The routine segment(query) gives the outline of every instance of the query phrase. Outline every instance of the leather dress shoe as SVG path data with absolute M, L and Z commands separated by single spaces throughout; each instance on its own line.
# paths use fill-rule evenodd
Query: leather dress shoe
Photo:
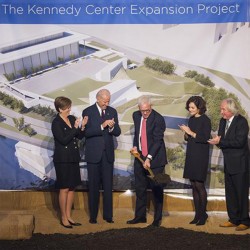
M 108 223 L 113 223 L 115 222 L 111 219 L 106 219 L 105 221 Z
M 223 227 L 234 227 L 238 226 L 234 224 L 229 221 L 222 223 L 218 226 Z
M 127 224 L 131 224 L 146 223 L 147 222 L 146 218 L 133 218 L 135 219 L 129 220 L 128 219 Z
M 63 224 L 62 220 L 60 223 L 63 227 L 64 227 L 68 229 L 72 229 L 73 228 L 72 225 L 67 225 Z
M 98 223 L 96 222 L 98 221 L 94 219 L 90 219 L 89 222 L 89 223 L 94 224 Z
M 149 226 L 156 227 L 160 227 L 160 222 L 158 221 L 153 221 L 153 223 Z
M 82 224 L 77 222 L 73 222 L 69 221 L 70 225 L 75 226 L 81 226 Z
M 248 229 L 249 227 L 249 226 L 242 224 L 238 225 L 235 229 L 237 231 L 243 231 Z

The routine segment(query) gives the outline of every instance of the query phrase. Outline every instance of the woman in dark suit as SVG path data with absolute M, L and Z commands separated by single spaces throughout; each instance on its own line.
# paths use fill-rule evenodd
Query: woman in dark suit
M 54 165 L 55 167 L 57 180 L 56 181 L 56 186 L 59 190 L 59 203 L 61 215 L 61 225 L 67 228 L 72 228 L 72 226 L 79 226 L 82 224 L 74 222 L 74 221 L 71 217 L 71 211 L 74 199 L 74 191 L 76 187 L 81 183 L 79 163 L 80 159 L 80 155 L 78 147 L 77 139 L 82 139 L 84 135 L 84 129 L 89 117 L 85 117 L 80 123 L 80 118 L 76 118 L 70 114 L 72 101 L 66 97 L 56 97 L 54 104 L 56 109 L 58 113 L 52 123 L 52 131 L 55 143 L 54 153 L 53 158 Z M 81 129 L 79 127 L 81 122 Z
M 204 225 L 208 217 L 206 212 L 207 198 L 207 194 L 205 184 L 207 174 L 209 159 L 209 145 L 207 141 L 210 139 L 211 129 L 211 122 L 209 118 L 205 115 L 206 109 L 206 104 L 204 100 L 199 96 L 191 96 L 186 103 L 186 108 L 190 114 L 190 118 L 188 122 L 188 126 L 184 125 L 180 126 L 181 130 L 185 132 L 185 140 L 187 140 L 186 158 L 183 177 L 189 179 L 191 183 L 192 187 L 193 200 L 195 209 L 195 214 L 194 218 L 189 224 Z

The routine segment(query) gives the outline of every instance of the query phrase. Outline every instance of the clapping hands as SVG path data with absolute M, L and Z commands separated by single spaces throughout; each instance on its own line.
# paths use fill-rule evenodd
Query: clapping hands
M 78 117 L 75 121 L 74 127 L 77 128 L 80 126 L 80 122 L 81 124 L 81 130 L 84 130 L 86 123 L 87 125 L 88 120 L 88 116 L 84 116 L 81 122 L 81 117 Z
M 183 124 L 182 125 L 178 125 L 180 129 L 184 132 L 188 134 L 191 134 L 192 132 L 189 127 Z
M 102 125 L 103 127 L 104 128 L 108 126 L 109 128 L 113 128 L 115 124 L 114 118 L 113 118 L 109 120 L 105 120 Z
M 216 145 L 220 143 L 221 136 L 216 135 L 216 136 L 211 139 L 208 140 L 208 143 L 212 145 Z

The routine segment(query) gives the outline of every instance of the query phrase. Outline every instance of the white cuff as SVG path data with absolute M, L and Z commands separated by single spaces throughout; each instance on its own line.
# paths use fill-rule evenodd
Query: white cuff
M 152 160 L 152 157 L 149 153 L 147 156 L 148 159 Z

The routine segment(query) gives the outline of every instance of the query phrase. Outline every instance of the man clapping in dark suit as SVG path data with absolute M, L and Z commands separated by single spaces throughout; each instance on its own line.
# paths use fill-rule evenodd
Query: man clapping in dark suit
M 85 159 L 87 163 L 89 191 L 89 204 L 90 218 L 89 222 L 93 224 L 97 223 L 97 219 L 99 204 L 99 194 L 100 184 L 102 184 L 103 190 L 103 219 L 109 223 L 113 223 L 113 200 L 112 196 L 113 180 L 114 154 L 114 146 L 113 137 L 119 136 L 121 132 L 118 121 L 117 111 L 113 108 L 109 106 L 110 98 L 110 92 L 106 89 L 101 89 L 96 95 L 97 102 L 84 110 L 83 109 L 82 117 L 88 116 L 88 126 L 85 127 L 85 135 L 86 139 L 85 150 Z
M 133 118 L 135 131 L 132 151 L 138 151 L 144 161 L 144 165 L 136 158 L 134 161 L 134 167 L 135 183 L 136 197 L 135 218 L 126 222 L 129 224 L 146 223 L 147 190 L 148 184 L 150 184 L 154 198 L 154 220 L 151 226 L 160 226 L 162 217 L 163 201 L 163 187 L 155 183 L 147 177 L 148 173 L 147 169 L 151 168 L 154 174 L 163 173 L 167 162 L 166 150 L 164 140 L 164 132 L 166 128 L 164 117 L 154 110 L 152 108 L 150 97 L 146 96 L 139 97 L 138 104 L 139 110 L 133 113 Z
M 211 145 L 216 145 L 222 150 L 224 157 L 225 187 L 226 203 L 229 220 L 219 225 L 222 227 L 236 227 L 236 231 L 240 231 L 248 229 L 250 225 L 249 212 L 249 202 L 248 198 L 249 192 L 249 155 L 248 138 L 249 128 L 247 120 L 240 114 L 237 106 L 234 100 L 229 98 L 222 101 L 220 108 L 222 117 L 219 126 L 218 135 L 208 141 Z

